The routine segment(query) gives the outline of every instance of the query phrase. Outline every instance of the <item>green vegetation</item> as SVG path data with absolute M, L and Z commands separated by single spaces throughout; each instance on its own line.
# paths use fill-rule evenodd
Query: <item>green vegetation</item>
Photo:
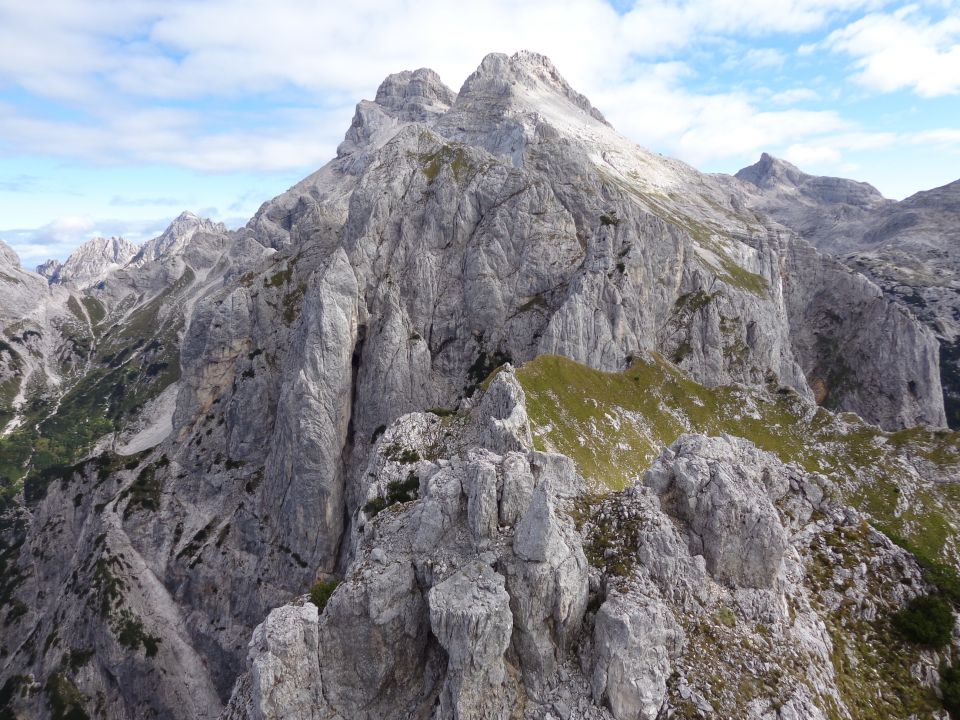
M 95 298 L 90 296 L 84 296 L 81 301 L 86 310 L 92 324 L 95 326 L 101 323 L 106 318 L 106 312 L 105 308 L 101 302 Z
M 147 633 L 141 620 L 135 616 L 128 609 L 123 609 L 112 625 L 112 629 L 119 643 L 135 652 L 142 646 L 147 658 L 154 657 L 158 651 L 159 644 L 163 641 L 158 637 Z
M 457 411 L 454 409 L 445 408 L 441 407 L 432 407 L 427 409 L 427 412 L 442 418 L 443 417 L 448 417 L 456 415 Z
M 310 599 L 318 608 L 322 613 L 333 593 L 340 583 L 338 580 L 331 580 L 327 581 L 319 581 L 313 585 L 310 591 Z
M 404 447 L 397 443 L 393 443 L 384 448 L 383 455 L 389 460 L 403 464 L 412 464 L 417 462 L 421 459 L 419 453 L 415 450 Z
M 160 507 L 161 494 L 164 486 L 162 477 L 158 477 L 158 471 L 170 464 L 166 456 L 162 456 L 159 460 L 142 468 L 134 481 L 120 494 L 120 499 L 130 498 L 123 512 L 123 520 L 128 519 L 130 515 L 139 510 L 150 511 L 157 511 Z
M 736 613 L 730 608 L 726 606 L 723 606 L 716 611 L 715 615 L 716 621 L 728 628 L 734 628 L 737 623 Z
M 428 153 L 421 153 L 418 157 L 422 171 L 431 185 L 445 166 L 449 166 L 455 179 L 458 184 L 466 180 L 473 169 L 468 152 L 462 144 L 443 144 L 435 151 Z
M 377 497 L 367 502 L 363 509 L 366 514 L 372 517 L 387 507 L 400 503 L 408 502 L 417 499 L 419 491 L 419 479 L 414 471 L 410 471 L 406 479 L 402 481 L 398 480 L 388 483 L 386 498 Z
M 499 350 L 493 352 L 481 351 L 471 366 L 468 370 L 468 383 L 465 389 L 465 393 L 467 397 L 472 396 L 483 384 L 494 371 L 503 364 L 513 361 L 510 355 Z
M 174 301 L 195 279 L 189 268 L 172 286 L 132 313 L 121 326 L 113 326 L 101 334 L 90 370 L 72 385 L 55 406 L 48 394 L 45 378 L 37 377 L 27 392 L 23 421 L 18 428 L 0 440 L 0 506 L 8 504 L 22 487 L 36 500 L 44 496 L 48 485 L 53 479 L 68 480 L 76 462 L 87 457 L 100 438 L 115 431 L 147 402 L 179 378 L 179 332 L 183 323 L 174 313 L 171 319 L 163 315 L 164 305 Z M 103 306 L 94 298 L 86 297 L 81 300 L 90 316 L 102 324 L 105 317 Z
M 893 626 L 908 640 L 916 644 L 932 648 L 940 648 L 949 644 L 954 628 L 954 617 L 951 604 L 944 599 L 934 595 L 922 595 L 916 597 L 902 610 L 893 617 Z
M 26 676 L 13 675 L 8 678 L 0 689 L 0 720 L 18 720 L 10 706 L 10 702 L 16 694 L 23 694 L 30 681 Z
M 62 673 L 56 673 L 49 676 L 44 686 L 44 690 L 51 709 L 51 720 L 89 720 L 89 716 L 84 708 L 84 704 L 87 698 L 78 690 L 71 680 Z
M 276 272 L 268 279 L 264 279 L 263 283 L 265 287 L 280 287 L 289 283 L 293 270 L 289 265 L 286 269 Z
M 824 621 L 833 646 L 831 656 L 837 688 L 850 714 L 843 712 L 828 696 L 826 709 L 829 720 L 886 720 L 890 718 L 929 717 L 941 707 L 933 689 L 924 686 L 913 674 L 911 668 L 920 661 L 924 648 L 905 640 L 895 627 L 897 603 L 895 599 L 900 593 L 896 559 L 878 555 L 872 542 L 870 526 L 865 522 L 855 526 L 841 527 L 822 536 L 813 547 L 808 566 L 808 584 L 814 592 L 811 601 Z M 845 595 L 855 582 L 877 604 L 875 617 L 868 621 L 852 602 L 835 603 L 826 596 Z M 865 563 L 867 573 L 855 581 L 848 570 Z
M 87 665 L 94 655 L 95 651 L 91 649 L 85 650 L 70 649 L 65 657 L 65 663 L 74 673 Z
M 577 528 L 585 537 L 584 552 L 591 565 L 598 568 L 607 576 L 625 578 L 633 574 L 637 558 L 636 552 L 642 527 L 641 520 L 625 511 L 621 493 L 602 494 L 598 493 L 588 493 L 577 498 L 570 514 Z M 602 523 L 592 522 L 602 514 L 608 519 Z
M 557 356 L 540 356 L 516 371 L 524 390 L 537 449 L 567 453 L 597 491 L 618 490 L 639 479 L 662 449 L 687 431 L 717 436 L 725 433 L 747 439 L 788 463 L 828 476 L 842 499 L 869 514 L 881 529 L 913 552 L 941 587 L 954 586 L 955 597 L 960 597 L 960 583 L 948 562 L 960 548 L 960 484 L 931 482 L 918 484 L 908 462 L 928 463 L 931 471 L 946 477 L 960 472 L 960 433 L 917 428 L 893 433 L 884 432 L 850 415 L 836 416 L 825 410 L 812 408 L 790 389 L 771 387 L 769 392 L 729 386 L 703 387 L 656 353 L 620 373 L 605 373 Z M 705 296 L 692 295 L 684 299 L 684 306 L 705 302 Z
M 940 684 L 943 705 L 948 711 L 953 720 L 960 720 L 960 668 L 944 666 L 940 670 L 941 679 Z

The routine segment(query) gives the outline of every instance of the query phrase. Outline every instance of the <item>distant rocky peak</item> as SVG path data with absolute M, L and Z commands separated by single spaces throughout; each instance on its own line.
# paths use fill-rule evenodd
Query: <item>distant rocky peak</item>
M 166 256 L 177 254 L 199 233 L 218 234 L 227 232 L 226 226 L 206 218 L 201 217 L 192 212 L 184 211 L 176 218 L 170 224 L 161 235 L 143 244 L 139 251 L 133 259 L 133 263 L 139 266 L 147 262 Z
M 40 275 L 48 280 L 48 282 L 52 283 L 56 282 L 63 267 L 63 263 L 55 259 L 50 259 L 36 267 L 36 272 Z
M 132 259 L 139 249 L 137 245 L 121 237 L 98 237 L 88 241 L 73 251 L 64 263 L 52 259 L 37 267 L 37 272 L 48 280 L 49 284 L 68 284 L 81 288 L 96 284 L 114 270 L 124 266 Z
M 1 240 L 0 241 L 0 266 L 4 266 L 16 268 L 20 267 L 20 262 L 19 257 L 12 247 L 11 247 Z
M 763 189 L 769 189 L 779 186 L 787 185 L 796 187 L 810 177 L 792 164 L 764 152 L 757 163 L 742 169 L 736 173 L 735 177 Z
M 500 53 L 492 53 L 486 56 L 477 70 L 467 78 L 458 95 L 458 100 L 475 100 L 492 97 L 510 97 L 516 100 L 533 99 L 537 105 L 551 95 L 566 100 L 573 106 L 592 118 L 609 126 L 605 118 L 590 102 L 586 97 L 572 88 L 546 56 L 530 51 L 520 51 L 511 56 Z

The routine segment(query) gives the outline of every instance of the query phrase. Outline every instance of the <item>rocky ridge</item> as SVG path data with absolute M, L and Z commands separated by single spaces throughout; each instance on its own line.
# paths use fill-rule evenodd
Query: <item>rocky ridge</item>
M 86 242 L 71 254 L 63 264 L 55 260 L 51 260 L 37 267 L 37 273 L 45 277 L 52 284 L 69 284 L 80 289 L 84 289 L 101 281 L 114 271 L 126 265 L 137 253 L 139 249 L 137 245 L 122 238 L 113 237 L 107 238 L 99 237 Z
M 821 718 L 850 716 L 856 699 L 843 691 L 831 658 L 857 639 L 852 629 L 838 629 L 841 616 L 872 622 L 898 609 L 924 587 L 923 575 L 910 556 L 868 525 L 855 510 L 837 503 L 829 479 L 784 464 L 746 440 L 685 435 L 664 451 L 637 486 L 603 497 L 588 494 L 571 458 L 533 449 L 522 386 L 508 366 L 497 375 L 474 410 L 453 416 L 418 414 L 401 417 L 382 434 L 368 468 L 369 500 L 359 518 L 356 556 L 352 568 L 322 609 L 304 598 L 272 611 L 250 642 L 247 673 L 239 678 L 224 718 L 336 717 L 581 718 L 737 717 Z M 933 690 L 940 655 L 905 650 L 917 663 L 912 702 L 938 715 Z M 721 653 L 726 672 L 719 685 L 701 676 L 717 665 L 701 662 L 707 651 Z M 858 569 L 846 571 L 849 548 L 836 543 L 847 534 L 856 538 Z M 901 708 L 895 694 L 885 690 L 870 705 L 897 713 Z M 407 497 L 390 500 L 395 477 L 406 479 Z M 778 669 L 774 680 L 758 663 L 765 655 Z M 703 641 L 704 628 L 717 626 L 724 637 Z M 752 678 L 766 678 L 764 687 L 746 685 Z M 842 603 L 833 587 L 846 587 Z
M 821 250 L 833 254 L 881 288 L 885 296 L 916 316 L 935 333 L 940 342 L 939 365 L 948 419 L 952 428 L 960 426 L 960 279 L 955 250 L 960 239 L 957 229 L 960 218 L 960 181 L 914 195 L 900 202 L 889 200 L 867 184 L 845 179 L 809 176 L 788 163 L 764 154 L 758 163 L 738 172 L 736 177 L 754 186 L 747 204 L 789 227 Z
M 560 421 L 528 423 L 546 404 L 532 388 L 529 408 L 507 374 L 485 383 L 503 362 L 523 363 L 517 377 L 553 353 L 615 375 L 648 358 L 706 407 L 733 391 L 760 415 L 761 398 L 790 397 L 790 417 L 817 419 L 824 447 L 846 446 L 846 435 L 868 436 L 872 448 L 902 440 L 874 427 L 818 415 L 814 399 L 892 429 L 943 422 L 933 337 L 908 314 L 881 301 L 876 287 L 782 229 L 744 211 L 746 192 L 733 180 L 708 176 L 625 142 L 541 55 L 489 56 L 456 94 L 426 69 L 389 77 L 373 102 L 362 101 L 335 160 L 260 209 L 247 227 L 232 233 L 187 216 L 146 254 L 79 295 L 57 285 L 44 291 L 79 298 L 89 320 L 85 370 L 62 396 L 48 389 L 4 442 L 4 523 L 0 530 L 5 620 L 0 696 L 17 711 L 46 717 L 54 706 L 132 717 L 266 716 L 288 706 L 351 717 L 416 708 L 446 716 L 500 713 L 505 703 L 560 715 L 647 712 L 666 703 L 734 703 L 692 670 L 671 685 L 692 621 L 677 609 L 710 588 L 773 578 L 773 587 L 748 587 L 781 609 L 778 558 L 751 559 L 748 570 L 702 556 L 692 537 L 717 531 L 703 508 L 663 510 L 653 487 L 609 500 L 662 526 L 666 563 L 681 567 L 688 591 L 639 579 L 611 603 L 609 565 L 636 565 L 603 535 L 621 509 L 594 518 L 589 492 L 609 492 L 616 463 L 634 485 L 666 447 L 702 421 L 691 405 L 648 415 L 623 408 L 610 416 L 639 439 L 634 447 L 615 440 L 595 448 L 616 453 L 600 465 L 576 442 L 550 436 Z M 778 506 L 794 495 L 776 495 L 746 469 L 726 469 L 730 499 L 747 494 L 788 556 L 796 527 Z M 928 492 L 926 460 L 900 453 L 891 484 L 913 498 Z M 912 452 L 937 454 L 936 474 L 954 473 L 952 437 L 924 431 L 903 441 Z M 318 579 L 345 578 L 321 615 L 297 598 Z M 728 440 L 722 451 L 798 479 L 809 474 Z M 909 557 L 884 543 L 881 577 L 916 577 Z M 829 685 L 826 698 L 784 696 L 783 707 L 855 706 Z M 859 467 L 836 465 L 830 480 L 858 505 Z M 935 684 L 936 657 L 927 655 L 923 683 L 910 685 L 913 699 Z M 814 535 L 853 524 L 855 516 L 839 510 Z M 905 590 L 882 599 L 886 618 L 908 598 Z M 634 641 L 649 634 L 660 639 L 649 654 Z M 646 543 L 635 549 L 651 569 L 657 564 Z M 13 454 L 42 440 L 51 452 Z M 339 643 L 349 628 L 369 643 Z M 757 430 L 736 410 L 740 433 Z M 708 603 L 703 627 L 718 627 Z M 63 603 L 48 588 L 66 587 Z M 759 643 L 752 631 L 733 639 Z M 579 402 L 598 403 L 595 388 Z

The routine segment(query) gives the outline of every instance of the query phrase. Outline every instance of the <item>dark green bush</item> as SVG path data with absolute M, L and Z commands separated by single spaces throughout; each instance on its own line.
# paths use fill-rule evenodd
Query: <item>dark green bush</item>
M 940 688 L 942 695 L 942 700 L 945 710 L 946 708 L 954 720 L 960 720 L 960 669 L 954 667 L 942 666 L 940 670 L 941 677 L 940 682 Z
M 949 643 L 954 629 L 954 619 L 951 604 L 942 597 L 934 595 L 917 596 L 902 610 L 893 616 L 894 626 L 908 641 L 931 648 L 943 647 Z
M 363 510 L 367 515 L 374 516 L 387 507 L 399 503 L 407 502 L 417 499 L 419 488 L 419 477 L 411 470 L 405 481 L 393 481 L 388 484 L 386 498 L 377 497 L 364 504 Z
M 319 609 L 322 612 L 334 591 L 339 584 L 339 580 L 330 580 L 328 581 L 320 581 L 314 584 L 310 591 L 310 596 L 311 600 Z

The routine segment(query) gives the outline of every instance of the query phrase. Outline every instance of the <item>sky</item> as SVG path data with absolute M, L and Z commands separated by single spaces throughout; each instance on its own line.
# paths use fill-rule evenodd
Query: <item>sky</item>
M 455 91 L 488 52 L 538 51 L 548 56 L 572 85 L 587 95 L 621 133 L 652 150 L 677 157 L 704 171 L 732 173 L 769 151 L 811 173 L 863 179 L 896 200 L 960 178 L 960 0 L 931 0 L 911 3 L 864 0 L 490 0 L 474 3 L 427 0 L 352 0 L 346 3 L 311 0 L 0 0 L 0 235 L 30 268 L 48 258 L 64 259 L 79 244 L 98 235 L 121 235 L 137 242 L 156 236 L 185 209 L 239 227 L 261 206 L 333 157 L 360 98 L 372 99 L 384 76 L 405 69 L 432 67 Z

